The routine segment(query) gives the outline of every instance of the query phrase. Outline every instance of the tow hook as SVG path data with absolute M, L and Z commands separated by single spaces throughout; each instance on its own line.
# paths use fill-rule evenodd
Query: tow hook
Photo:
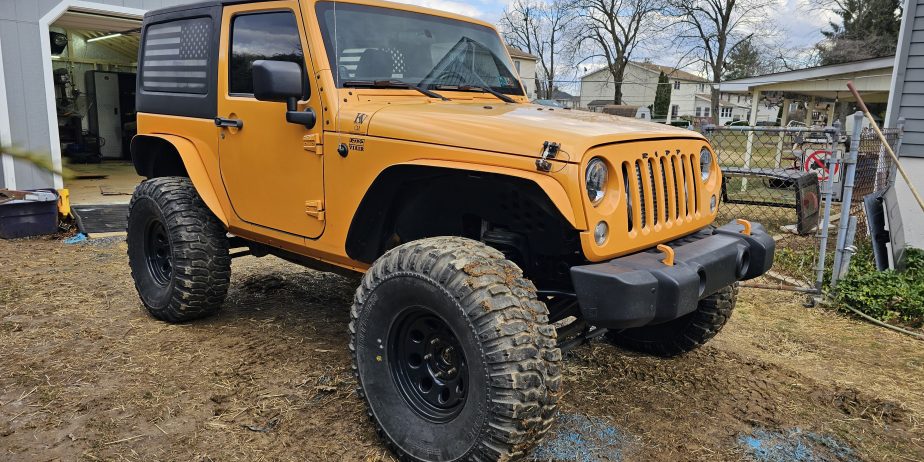
M 747 220 L 740 218 L 736 220 L 737 223 L 743 226 L 743 230 L 741 232 L 742 234 L 750 236 L 751 234 L 751 223 Z
M 673 249 L 667 245 L 663 244 L 659 244 L 656 249 L 663 253 L 665 257 L 661 262 L 666 266 L 674 266 L 675 253 Z
M 557 155 L 560 149 L 560 144 L 556 142 L 546 141 L 543 144 L 543 150 L 540 158 L 536 160 L 536 167 L 538 171 L 545 172 L 550 172 L 552 166 L 548 159 L 554 159 Z

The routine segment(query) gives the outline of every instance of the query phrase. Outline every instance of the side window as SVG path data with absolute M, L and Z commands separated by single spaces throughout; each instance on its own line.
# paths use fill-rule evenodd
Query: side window
M 144 38 L 141 76 L 143 89 L 147 91 L 181 93 L 206 94 L 208 89 L 208 60 L 211 42 L 211 18 L 192 18 L 151 25 L 147 28 Z
M 235 17 L 232 23 L 229 66 L 229 94 L 253 95 L 252 68 L 253 62 L 257 60 L 273 60 L 295 62 L 304 68 L 304 57 L 300 40 L 300 34 L 294 14 L 290 11 L 240 15 Z

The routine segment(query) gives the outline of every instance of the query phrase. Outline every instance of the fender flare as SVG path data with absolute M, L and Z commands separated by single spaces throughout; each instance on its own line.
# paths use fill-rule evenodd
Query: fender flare
M 546 194 L 562 215 L 574 229 L 583 230 L 586 226 L 580 220 L 584 216 L 578 217 L 576 214 L 569 197 L 563 186 L 553 178 L 547 175 L 512 168 L 489 165 L 478 164 L 477 169 L 473 168 L 473 164 L 454 161 L 422 159 L 400 163 L 395 165 L 411 165 L 437 167 L 456 170 L 493 173 L 505 176 L 516 177 L 536 183 Z
M 583 224 L 584 216 L 576 213 L 565 189 L 554 177 L 513 168 L 448 160 L 416 159 L 390 165 L 379 173 L 366 190 L 354 213 L 348 229 L 345 243 L 345 251 L 349 257 L 361 262 L 370 263 L 380 256 L 383 233 L 389 217 L 387 204 L 393 204 L 393 196 L 399 193 L 402 184 L 408 178 L 402 178 L 402 171 L 409 173 L 411 178 L 424 177 L 439 171 L 447 172 L 451 171 L 463 174 L 491 175 L 497 177 L 506 177 L 534 188 L 534 194 L 540 194 L 548 200 L 548 204 L 560 217 L 562 224 L 579 231 L 586 229 Z
M 186 138 L 174 135 L 160 134 L 144 134 L 135 136 L 132 140 L 132 153 L 133 161 L 139 174 L 150 178 L 155 176 L 152 170 L 144 171 L 144 165 L 152 165 L 155 160 L 153 156 L 162 153 L 148 152 L 135 145 L 145 140 L 156 139 L 163 140 L 171 145 L 179 156 L 185 169 L 186 173 L 200 197 L 212 213 L 223 223 L 226 228 L 230 225 L 227 215 L 222 208 L 217 194 L 212 184 L 208 173 L 201 159 L 200 152 L 194 143 Z

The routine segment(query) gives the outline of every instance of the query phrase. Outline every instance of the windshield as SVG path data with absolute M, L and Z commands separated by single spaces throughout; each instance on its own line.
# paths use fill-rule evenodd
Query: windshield
M 329 2 L 318 2 L 317 13 L 328 56 L 338 87 L 343 87 L 344 82 L 359 81 L 395 81 L 427 89 L 485 87 L 501 93 L 522 95 L 523 91 L 515 74 L 503 44 L 494 29 L 476 24 L 424 14 L 372 6 Z

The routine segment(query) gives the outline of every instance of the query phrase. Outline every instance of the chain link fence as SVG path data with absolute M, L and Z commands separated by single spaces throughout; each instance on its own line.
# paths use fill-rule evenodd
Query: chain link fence
M 847 134 L 838 127 L 756 127 L 704 126 L 703 133 L 710 141 L 723 171 L 722 195 L 718 223 L 740 218 L 763 224 L 777 242 L 776 262 L 770 276 L 780 282 L 773 287 L 815 293 L 821 286 L 821 281 L 829 277 L 837 244 L 845 189 L 844 184 L 853 184 L 848 210 L 857 219 L 856 242 L 868 241 L 862 200 L 865 196 L 884 190 L 895 180 L 895 168 L 875 132 L 858 127 Z M 893 149 L 897 149 L 901 136 L 901 128 L 883 130 Z M 858 137 L 855 168 L 846 168 L 851 153 L 852 137 Z

